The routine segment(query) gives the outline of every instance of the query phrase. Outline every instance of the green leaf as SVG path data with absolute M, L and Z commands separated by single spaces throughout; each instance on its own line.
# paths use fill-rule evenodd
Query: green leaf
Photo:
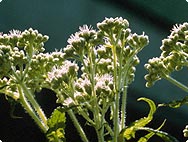
M 159 136 L 160 137 L 165 141 L 163 142 L 179 142 L 176 138 L 172 136 L 165 132 L 157 130 L 151 129 L 153 128 L 144 127 L 139 129 L 141 130 L 145 130 L 151 133 L 155 133 L 154 134 Z M 144 142 L 143 140 L 142 142 Z
M 121 131 L 119 138 L 120 139 L 122 139 L 122 137 L 128 140 L 132 139 L 130 138 L 135 138 L 135 134 L 138 129 L 139 131 L 139 128 L 143 127 L 149 123 L 153 118 L 153 116 L 156 110 L 156 106 L 154 102 L 151 100 L 147 98 L 139 98 L 138 101 L 141 101 L 142 100 L 148 103 L 150 107 L 150 111 L 147 117 L 142 118 L 134 122 L 129 126 Z
M 59 107 L 57 108 L 53 111 L 53 112 L 51 116 L 48 120 L 47 122 L 49 127 L 49 129 L 46 135 L 47 135 L 47 137 L 49 141 L 50 142 L 65 142 L 65 131 L 64 131 L 66 119 L 65 113 L 63 109 Z
M 188 96 L 186 96 L 181 100 L 174 100 L 170 102 L 165 104 L 166 103 L 162 104 L 159 104 L 158 107 L 166 106 L 169 107 L 174 108 L 178 108 L 182 106 L 183 105 L 188 104 Z
M 140 142 L 146 142 L 154 135 L 156 134 L 153 132 L 151 132 L 149 133 L 143 137 L 142 137 L 137 141 Z M 160 130 L 164 125 L 166 121 L 166 119 L 160 126 L 157 130 Z

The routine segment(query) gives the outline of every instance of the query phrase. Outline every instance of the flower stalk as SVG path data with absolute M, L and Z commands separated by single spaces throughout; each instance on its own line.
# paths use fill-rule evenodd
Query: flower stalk
M 50 53 L 44 53 L 44 42 L 47 42 L 48 37 L 39 33 L 37 30 L 29 29 L 22 32 L 12 31 L 10 35 L 0 35 L 0 64 L 3 68 L 3 71 L 0 67 L 0 91 L 13 98 L 17 101 L 18 100 L 47 136 L 50 142 L 61 140 L 65 140 L 65 112 L 67 112 L 74 124 L 83 142 L 90 142 L 75 115 L 77 114 L 82 116 L 90 126 L 94 127 L 97 136 L 98 142 L 102 142 L 107 141 L 106 137 L 110 138 L 112 142 L 118 142 L 122 131 L 126 128 L 126 117 L 127 89 L 129 84 L 134 80 L 135 68 L 139 61 L 137 54 L 142 48 L 148 44 L 148 37 L 144 35 L 131 34 L 128 21 L 120 16 L 116 18 L 105 18 L 105 20 L 97 24 L 97 31 L 90 26 L 85 25 L 79 27 L 79 31 L 71 35 L 68 40 L 68 44 L 64 49 Z M 40 92 L 42 88 L 46 88 L 55 92 L 57 97 L 57 102 L 61 107 L 54 110 L 50 118 L 47 118 L 35 98 L 35 92 Z M 1 63 L 1 61 L 8 61 L 8 64 Z M 112 120 L 113 126 L 110 125 Z M 127 138 L 123 138 L 123 142 Z M 110 111 L 110 116 L 107 115 Z
M 73 110 L 68 110 L 68 112 L 67 112 L 69 115 L 74 124 L 74 125 L 76 128 L 80 136 L 83 141 L 84 142 L 89 142 L 89 141 L 86 136 L 86 135 L 78 121 L 75 115 L 72 111 Z

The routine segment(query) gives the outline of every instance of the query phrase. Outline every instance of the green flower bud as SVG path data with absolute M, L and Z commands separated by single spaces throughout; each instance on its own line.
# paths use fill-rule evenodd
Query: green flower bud
M 99 68 L 97 68 L 99 72 L 108 72 L 108 66 L 111 65 L 112 61 L 112 60 L 108 58 L 108 59 L 101 58 L 98 63 L 97 65 L 99 65 L 97 67 Z
M 175 44 L 174 43 L 171 39 L 163 39 L 162 41 L 162 45 L 166 46 L 171 47 Z
M 145 80 L 149 81 L 150 79 L 150 74 L 148 74 L 144 76 Z
M 136 56 L 133 58 L 132 65 L 134 66 L 138 65 L 140 62 L 139 58 Z
M 66 59 L 73 58 L 75 55 L 75 51 L 72 45 L 67 45 L 63 50 L 65 54 L 64 55 L 65 60 Z
M 122 17 L 117 18 L 119 17 L 115 18 L 116 19 L 112 18 L 104 18 L 106 19 L 102 22 L 97 24 L 98 29 L 102 31 L 103 33 L 110 34 L 110 29 L 114 30 L 113 31 L 116 35 L 123 29 L 124 29 L 128 28 L 129 24 L 127 20 L 122 18 Z
M 125 57 L 126 57 L 130 56 L 128 55 L 131 54 L 132 50 L 130 46 L 126 46 L 123 51 L 125 52 L 123 52 Z
M 137 47 L 137 43 L 136 42 L 133 38 L 134 37 L 130 37 L 129 35 L 128 39 L 128 43 L 132 48 L 136 48 Z M 135 40 L 136 39 L 136 35 L 134 35 Z
M 123 41 L 127 39 L 131 32 L 132 31 L 128 28 L 129 29 L 123 29 L 122 31 L 121 38 L 119 38 Z
M 132 73 L 129 75 L 129 82 L 128 83 L 130 84 L 134 81 L 135 75 L 136 74 Z
M 103 46 L 99 46 L 99 48 L 97 49 L 97 53 L 101 58 L 105 53 L 106 55 L 106 48 Z
M 0 45 L 9 45 L 9 41 L 10 37 L 6 34 L 2 34 L 2 36 L 0 33 Z
M 183 129 L 184 137 L 188 137 L 188 126 L 187 124 L 184 130 Z
M 5 77 L 1 78 L 3 79 L 0 78 L 0 90 L 3 89 L 4 89 L 4 86 L 5 88 L 8 83 L 8 79 Z
M 39 42 L 43 40 L 43 38 L 42 34 L 38 33 L 40 34 L 36 35 L 36 41 L 40 41 Z
M 143 34 L 144 35 L 139 36 L 139 42 L 141 47 L 143 47 L 149 44 L 149 40 L 148 36 L 147 36 Z
M 175 68 L 176 71 L 179 71 L 183 69 L 184 68 L 180 65 L 177 65 Z
M 139 39 L 138 35 L 134 33 L 132 36 L 132 40 L 137 43 L 139 43 Z
M 155 84 L 152 82 L 146 82 L 146 87 L 149 88 L 153 86 Z
M 49 37 L 50 36 L 44 35 L 42 41 L 43 42 L 44 42 L 48 41 Z

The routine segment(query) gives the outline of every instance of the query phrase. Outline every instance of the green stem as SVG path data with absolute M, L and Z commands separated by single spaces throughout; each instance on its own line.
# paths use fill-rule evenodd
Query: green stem
M 118 142 L 119 128 L 119 107 L 120 103 L 119 105 L 120 93 L 121 93 L 119 89 L 120 89 L 121 79 L 121 70 L 122 72 L 121 67 L 122 67 L 121 62 L 121 58 L 120 60 L 120 64 L 119 73 L 118 75 L 117 63 L 117 58 L 116 47 L 118 43 L 122 33 L 122 32 L 121 30 L 118 34 L 118 36 L 115 41 L 113 35 L 113 32 L 111 32 L 110 37 L 112 45 L 112 53 L 113 57 L 114 73 L 113 75 L 114 79 L 114 93 L 115 97 L 114 110 L 114 122 L 113 120 L 114 126 L 114 140 L 112 141 L 117 142 Z M 118 81 L 118 77 L 119 75 L 119 83 Z
M 126 113 L 127 97 L 127 92 L 129 79 L 128 76 L 129 76 L 128 72 L 132 65 L 133 57 L 142 49 L 140 48 L 139 48 L 135 50 L 129 58 L 129 60 L 128 58 L 126 64 L 123 68 L 123 72 L 121 76 L 122 79 L 121 80 L 120 88 L 123 88 L 122 102 L 121 109 L 121 131 L 124 127 L 125 129 L 126 117 Z
M 127 97 L 127 86 L 125 86 L 123 90 L 122 100 L 121 111 L 121 131 L 124 127 L 125 129 L 126 117 L 126 111 Z
M 120 63 L 119 72 L 119 76 L 118 81 L 119 79 L 118 86 L 121 89 L 123 89 L 122 95 L 121 112 L 120 127 L 120 132 L 124 127 L 125 129 L 126 117 L 126 112 L 127 96 L 127 88 L 128 83 L 125 83 L 126 85 L 125 87 L 124 84 L 125 81 L 124 80 L 123 78 L 127 78 L 127 75 L 128 65 L 127 64 L 125 65 L 124 66 L 127 66 L 126 70 L 125 68 L 125 72 L 124 71 L 123 64 L 123 48 L 125 47 L 125 43 L 126 43 L 125 39 L 123 39 L 121 50 L 119 57 L 119 65 Z M 125 73 L 126 72 L 126 75 L 124 75 L 122 74 Z M 128 62 L 129 64 L 129 59 Z
M 102 114 L 100 118 L 101 118 L 99 123 L 101 124 L 99 126 L 101 127 L 96 129 L 98 129 L 97 132 L 98 130 L 97 136 L 98 134 L 98 142 L 104 142 L 104 115 Z
M 90 66 L 90 75 L 91 75 L 90 79 L 91 83 L 92 95 L 94 99 L 93 98 L 93 102 L 94 110 L 93 108 L 94 121 L 96 125 L 95 124 L 95 129 L 97 134 L 98 140 L 98 142 L 104 142 L 104 131 L 103 126 L 102 117 L 99 110 L 98 101 L 95 89 L 95 83 L 96 85 L 95 78 L 95 72 L 96 66 L 95 59 L 93 59 L 93 57 L 95 54 L 94 55 L 94 50 L 92 46 L 91 46 L 89 54 Z
M 44 133 L 48 132 L 47 131 L 47 129 L 45 125 L 43 124 L 45 123 L 42 123 L 39 117 L 38 117 L 28 101 L 27 100 L 22 91 L 21 86 L 18 85 L 18 89 L 20 96 L 20 102 L 27 112 L 34 120 Z
M 108 122 L 104 123 L 104 125 L 109 134 L 113 137 L 114 135 L 114 133 L 110 126 L 106 123 Z
M 87 113 L 83 112 L 85 111 L 81 109 L 83 108 L 79 107 L 78 108 L 80 115 L 82 115 L 85 120 L 88 121 L 89 124 L 93 126 L 95 126 L 95 124 L 90 118 Z
M 85 142 L 89 142 L 89 141 L 86 136 L 86 135 L 78 121 L 75 115 L 72 111 L 73 110 L 68 110 L 67 112 L 74 124 L 74 125 L 76 128 L 81 137 L 81 139 Z
M 90 124 L 94 124 L 93 126 L 95 129 L 97 134 L 98 140 L 98 142 L 103 142 L 104 140 L 104 131 L 101 131 L 101 126 L 104 124 L 101 124 L 101 120 L 100 115 L 101 117 L 100 113 L 97 99 L 95 88 L 95 70 L 96 66 L 95 59 L 93 59 L 94 51 L 93 47 L 89 45 L 88 46 L 90 50 L 88 55 L 88 57 L 90 62 L 89 66 L 89 70 L 88 67 L 85 63 L 83 57 L 84 56 L 81 56 L 81 60 L 85 69 L 89 76 L 88 75 L 91 85 L 92 95 L 93 99 L 92 100 L 92 104 L 93 108 L 91 110 L 93 114 L 94 118 L 93 117 L 94 121 L 93 119 L 94 122 L 90 121 L 93 122 Z M 87 119 L 83 114 L 84 119 L 85 117 L 87 121 L 91 119 Z
M 22 99 L 23 97 L 25 101 L 26 99 L 28 103 L 29 102 L 31 107 L 34 108 L 33 112 L 38 114 L 35 114 L 39 117 L 41 124 L 42 122 L 45 128 L 44 130 L 43 128 L 43 132 L 46 133 L 48 129 L 47 123 L 47 119 L 43 111 L 37 102 L 34 98 L 34 96 L 26 86 L 25 84 L 14 70 L 13 69 L 13 74 L 17 81 L 20 86 L 20 87 L 22 91 Z M 31 118 L 33 116 L 32 114 Z M 38 122 L 37 123 L 38 125 Z
M 119 128 L 119 99 L 120 93 L 118 92 L 117 79 L 117 58 L 116 51 L 116 47 L 115 44 L 112 48 L 113 57 L 114 71 L 114 87 L 115 99 L 115 103 L 114 110 L 115 108 L 114 113 L 114 123 L 113 121 L 114 125 L 114 142 L 118 142 Z
M 46 125 L 46 129 L 48 129 L 47 123 L 47 119 L 43 111 L 39 105 L 36 101 L 33 95 L 30 91 L 30 89 L 29 91 L 27 87 L 26 87 L 25 83 L 21 82 L 20 84 L 26 96 L 26 99 L 27 97 L 32 106 L 35 110 L 44 124 Z
M 176 80 L 170 76 L 165 76 L 165 79 L 172 83 L 173 84 L 186 92 L 188 92 L 188 87 L 181 83 Z

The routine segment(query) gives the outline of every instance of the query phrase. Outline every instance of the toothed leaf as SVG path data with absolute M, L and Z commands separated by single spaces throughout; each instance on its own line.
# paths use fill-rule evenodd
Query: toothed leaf
M 155 132 L 151 132 L 145 135 L 145 136 L 140 138 L 138 141 L 139 142 L 147 142 L 151 137 L 155 135 Z M 164 121 L 157 130 L 160 130 L 164 125 L 166 121 L 165 119 Z
M 150 107 L 150 111 L 147 117 L 142 118 L 134 122 L 129 126 L 127 128 L 123 129 L 120 135 L 120 140 L 122 136 L 126 139 L 129 140 L 132 138 L 135 138 L 135 134 L 137 130 L 141 127 L 143 127 L 149 123 L 153 118 L 153 116 L 156 110 L 156 106 L 154 102 L 152 100 L 145 98 L 139 98 L 138 101 L 141 101 L 142 100 L 148 103 Z
M 160 106 L 158 107 L 165 106 L 173 108 L 178 108 L 182 106 L 183 105 L 188 104 L 188 96 L 185 97 L 181 100 L 175 100 L 165 104 L 165 103 L 157 105 Z
M 176 138 L 172 136 L 165 132 L 157 130 L 151 129 L 153 128 L 144 127 L 139 129 L 141 130 L 145 130 L 151 133 L 153 133 L 158 136 L 162 138 L 164 141 L 165 142 L 179 142 Z M 142 142 L 144 142 L 143 140 Z
M 65 142 L 65 130 L 64 132 L 65 126 L 66 118 L 64 110 L 62 108 L 58 107 L 58 108 L 54 110 L 51 116 L 48 120 L 47 122 L 49 127 L 49 129 L 47 133 L 47 137 L 49 141 L 50 142 Z

